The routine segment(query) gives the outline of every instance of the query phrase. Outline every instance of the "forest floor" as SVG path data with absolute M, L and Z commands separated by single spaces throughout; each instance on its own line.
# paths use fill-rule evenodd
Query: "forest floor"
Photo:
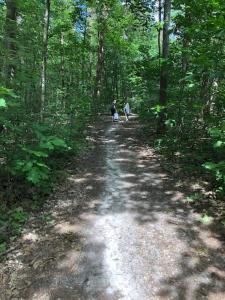
M 160 164 L 161 159 L 141 138 L 141 128 L 134 117 L 130 122 L 113 124 L 108 120 L 93 128 L 90 139 L 95 147 L 86 158 L 71 166 L 69 178 L 59 186 L 46 204 L 42 213 L 42 222 L 35 216 L 29 220 L 19 241 L 15 241 L 14 250 L 7 255 L 7 259 L 0 264 L 0 300 L 13 299 L 51 300 L 60 299 L 103 300 L 124 299 L 128 300 L 169 299 L 186 300 L 203 299 L 220 300 L 225 299 L 225 257 L 224 236 L 214 223 L 203 224 L 199 221 L 200 215 L 185 200 L 196 188 L 196 182 L 181 183 L 163 170 Z

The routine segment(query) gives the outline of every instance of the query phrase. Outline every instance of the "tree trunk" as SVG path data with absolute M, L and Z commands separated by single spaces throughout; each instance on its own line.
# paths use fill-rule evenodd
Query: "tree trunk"
M 17 14 L 16 0 L 6 0 L 6 11 L 5 32 L 5 49 L 6 53 L 5 54 L 4 71 L 5 85 L 9 87 L 15 75 L 16 66 L 15 62 L 16 52 L 16 45 L 15 41 L 16 35 L 16 12 Z
M 182 70 L 181 71 L 180 90 L 180 97 L 181 101 L 179 101 L 178 108 L 178 114 L 177 125 L 179 126 L 180 130 L 181 131 L 182 131 L 183 121 L 182 101 L 182 99 L 186 98 L 184 96 L 184 92 L 186 83 L 186 79 L 185 78 L 187 73 L 188 67 L 188 59 L 187 50 L 189 45 L 189 41 L 186 33 L 184 31 L 182 41 L 183 50 L 182 48 L 181 66 Z
M 50 1 L 52 0 L 46 0 L 46 5 L 45 10 L 44 21 L 43 40 L 43 53 L 42 57 L 41 76 L 41 108 L 40 110 L 41 120 L 43 120 L 43 115 L 45 106 L 46 96 L 46 73 L 47 65 L 48 45 L 48 33 L 49 29 L 50 9 Z
M 187 39 L 186 35 L 184 35 L 182 43 L 183 43 L 182 61 L 182 72 L 183 76 L 185 76 L 187 72 L 188 66 L 188 59 L 186 51 L 187 51 L 189 45 L 189 41 Z
M 167 62 L 169 55 L 169 28 L 170 22 L 171 4 L 171 0 L 165 0 L 164 3 L 164 20 L 163 29 L 163 47 L 162 51 L 163 65 L 161 66 L 160 77 L 160 89 L 159 104 L 163 107 L 159 117 L 157 132 L 161 132 L 165 131 L 165 108 L 167 101 L 167 96 L 168 76 L 168 69 Z
M 97 8 L 98 29 L 98 51 L 97 55 L 96 76 L 95 80 L 94 97 L 94 106 L 97 110 L 100 103 L 101 96 L 101 90 L 103 78 L 104 68 L 104 41 L 106 26 L 106 20 L 108 12 L 105 3 L 101 2 L 101 4 L 99 1 L 99 5 Z
M 60 40 L 61 52 L 61 71 L 60 69 L 61 77 L 61 84 L 62 100 L 62 107 L 64 110 L 66 106 L 65 99 L 66 97 L 65 92 L 66 94 L 65 87 L 65 58 L 64 41 L 64 34 L 65 33 L 61 32 Z
M 162 1 L 160 0 L 158 2 L 158 15 L 159 21 L 158 36 L 158 51 L 159 65 L 159 69 L 161 65 L 160 61 L 161 57 L 161 39 L 162 41 L 161 34 L 162 30 L 161 30 L 162 14 Z
M 83 39 L 83 50 L 84 52 L 82 56 L 81 72 L 82 76 L 82 93 L 84 93 L 85 89 L 86 77 L 87 75 L 85 71 L 86 71 L 85 67 L 86 63 L 86 43 L 88 28 L 88 8 L 86 5 L 85 14 L 84 28 Z
M 103 74 L 104 56 L 104 33 L 102 24 L 100 24 L 100 28 L 101 27 L 98 32 L 98 53 L 96 71 L 96 78 L 94 94 L 94 100 L 96 104 L 95 106 L 98 106 L 101 96 L 101 86 Z

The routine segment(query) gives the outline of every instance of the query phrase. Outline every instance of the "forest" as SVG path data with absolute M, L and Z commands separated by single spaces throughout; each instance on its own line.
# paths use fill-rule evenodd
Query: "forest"
M 67 176 L 64 171 L 72 158 L 90 150 L 86 137 L 88 125 L 93 124 L 102 116 L 109 115 L 112 101 L 116 99 L 119 110 L 122 110 L 124 102 L 128 100 L 142 127 L 142 137 L 161 155 L 165 158 L 165 168 L 172 174 L 177 171 L 177 163 L 186 177 L 206 178 L 213 194 L 213 201 L 222 202 L 225 192 L 225 77 L 225 6 L 223 0 L 70 0 L 0 0 L 0 199 L 0 251 L 5 252 L 10 236 L 19 234 L 31 211 L 39 208 L 43 203 L 59 180 Z M 190 197 L 190 202 L 197 201 L 203 196 L 196 194 Z M 225 222 L 225 214 L 224 209 L 221 213 L 221 222 Z

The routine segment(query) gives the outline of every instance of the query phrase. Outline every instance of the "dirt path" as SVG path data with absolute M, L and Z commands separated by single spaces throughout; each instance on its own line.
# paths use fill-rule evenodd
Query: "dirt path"
M 75 176 L 71 175 L 65 186 L 61 187 L 46 209 L 46 213 L 50 214 L 51 226 L 33 228 L 29 227 L 23 236 L 23 245 L 15 254 L 9 255 L 8 263 L 3 266 L 5 276 L 2 280 L 1 299 L 20 299 L 53 300 L 57 299 L 108 300 L 117 299 L 136 300 L 175 299 L 179 300 L 208 299 L 225 299 L 225 258 L 222 238 L 212 226 L 202 226 L 197 220 L 198 216 L 184 203 L 185 196 L 179 185 L 162 172 L 158 159 L 152 150 L 143 145 L 138 136 L 138 123 L 133 120 L 125 124 L 108 124 L 105 130 L 98 132 L 95 151 L 87 160 L 81 162 Z

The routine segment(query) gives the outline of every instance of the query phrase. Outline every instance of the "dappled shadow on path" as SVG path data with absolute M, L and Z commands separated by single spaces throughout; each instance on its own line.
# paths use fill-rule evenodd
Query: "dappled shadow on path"
M 225 259 L 223 247 L 224 237 L 215 225 L 202 225 L 197 221 L 197 216 L 184 201 L 186 195 L 192 191 L 192 187 L 185 190 L 162 171 L 159 160 L 152 150 L 139 141 L 137 120 L 134 120 L 129 123 L 109 125 L 104 135 L 99 135 L 96 147 L 92 155 L 80 165 L 79 173 L 70 176 L 66 184 L 57 193 L 54 207 L 51 207 L 51 217 L 55 224 L 45 231 L 36 232 L 37 240 L 31 244 L 28 252 L 24 246 L 22 255 L 23 265 L 16 280 L 18 295 L 23 299 L 154 299 L 225 299 Z

